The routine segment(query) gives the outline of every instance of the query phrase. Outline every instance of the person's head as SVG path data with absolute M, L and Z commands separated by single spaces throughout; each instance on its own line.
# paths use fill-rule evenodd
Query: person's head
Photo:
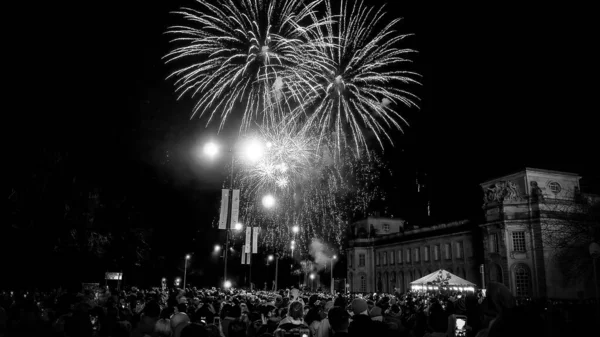
M 179 303 L 176 308 L 177 308 L 177 312 L 183 313 L 187 313 L 188 309 L 188 307 L 186 303 Z
M 244 322 L 238 319 L 231 321 L 228 328 L 229 329 L 228 334 L 229 337 L 245 337 L 246 335 L 246 326 Z
M 228 316 L 235 318 L 239 318 L 241 317 L 242 311 L 239 305 L 233 305 L 230 310 Z
M 354 315 L 364 314 L 368 314 L 368 308 L 369 310 L 367 303 L 364 299 L 360 298 L 356 298 L 352 301 L 352 305 L 351 305 Z
M 330 309 L 328 315 L 329 322 L 334 332 L 340 332 L 347 331 L 349 324 L 349 315 L 347 311 L 346 311 L 344 307 L 337 307 L 337 306 Z
M 162 318 L 164 319 L 160 319 L 155 323 L 155 327 L 154 329 L 158 337 L 170 337 L 172 332 L 171 328 L 171 324 L 169 319 L 166 319 Z
M 293 301 L 289 306 L 288 310 L 288 314 L 292 319 L 296 320 L 300 320 L 303 318 L 304 314 L 304 309 L 302 303 L 297 301 Z

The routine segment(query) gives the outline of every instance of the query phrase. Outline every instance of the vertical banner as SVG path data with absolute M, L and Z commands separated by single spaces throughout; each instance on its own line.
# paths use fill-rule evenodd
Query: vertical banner
M 233 192 L 232 196 L 231 211 L 231 220 L 229 228 L 235 228 L 235 224 L 237 224 L 239 219 L 239 210 L 240 194 L 240 190 L 238 189 L 234 189 Z
M 259 227 L 253 227 L 253 232 L 254 230 L 252 241 L 252 253 L 257 253 L 258 241 Z
M 251 247 L 251 234 L 252 228 L 250 227 L 246 227 L 246 232 L 245 249 L 244 253 L 250 253 Z
M 242 265 L 246 264 L 246 256 L 245 247 L 247 246 L 243 245 L 242 250 L 241 259 L 241 263 Z
M 219 229 L 227 229 L 227 219 L 229 208 L 229 190 L 227 189 L 222 189 L 221 210 L 220 209 Z
M 251 264 L 251 260 L 252 254 L 248 253 L 247 255 L 246 264 Z

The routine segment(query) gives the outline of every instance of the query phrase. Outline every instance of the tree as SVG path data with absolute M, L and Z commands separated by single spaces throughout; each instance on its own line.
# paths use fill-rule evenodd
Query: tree
M 592 260 L 588 250 L 590 242 L 600 242 L 600 200 L 598 196 L 574 193 L 574 198 L 567 200 L 557 200 L 551 199 L 539 200 L 540 232 L 545 252 L 550 254 L 551 261 L 555 263 L 563 274 L 564 286 L 570 285 L 579 280 L 593 277 Z

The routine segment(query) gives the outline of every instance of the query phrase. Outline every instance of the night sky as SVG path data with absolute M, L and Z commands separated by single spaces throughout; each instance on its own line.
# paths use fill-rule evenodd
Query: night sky
M 212 228 L 216 218 L 225 162 L 205 162 L 194 155 L 199 143 L 217 135 L 214 123 L 205 128 L 206 120 L 190 119 L 193 101 L 186 97 L 177 102 L 172 81 L 164 80 L 171 69 L 160 59 L 169 49 L 166 27 L 180 21 L 169 12 L 194 1 L 175 1 L 133 1 L 57 7 L 37 7 L 14 10 L 21 23 L 12 27 L 7 67 L 4 129 L 8 131 L 8 195 L 27 189 L 34 173 L 46 172 L 48 154 L 60 153 L 67 159 L 66 169 L 89 189 L 99 189 L 104 203 L 125 202 L 139 218 L 140 226 L 155 229 L 155 255 L 165 256 L 158 273 L 177 275 L 185 253 L 194 252 L 193 276 L 198 283 L 210 283 L 222 270 L 210 253 L 219 233 Z M 421 212 L 415 195 L 415 172 L 427 173 L 434 221 L 456 220 L 479 214 L 481 205 L 480 182 L 527 167 L 572 171 L 586 177 L 584 188 L 598 192 L 598 144 L 595 72 L 591 65 L 597 38 L 592 39 L 592 21 L 584 17 L 592 10 L 584 8 L 532 8 L 488 5 L 445 7 L 413 1 L 390 1 L 388 12 L 405 17 L 398 30 L 416 35 L 406 40 L 404 46 L 419 50 L 413 68 L 423 75 L 422 86 L 413 89 L 421 98 L 421 109 L 404 109 L 404 115 L 412 125 L 394 136 L 395 147 L 387 146 L 385 156 L 394 170 L 391 199 L 395 217 L 416 218 Z M 27 239 L 28 233 L 13 231 L 3 234 L 4 254 L 18 282 L 29 282 L 41 272 L 31 271 L 38 264 L 20 262 L 6 256 L 6 252 L 23 251 L 24 259 L 46 253 Z M 69 187 L 60 185 L 46 199 L 69 195 Z M 235 126 L 217 137 L 230 142 Z M 52 220 L 43 225 L 46 232 L 61 227 Z M 10 240 L 19 247 L 5 246 Z M 56 207 L 44 202 L 46 209 Z

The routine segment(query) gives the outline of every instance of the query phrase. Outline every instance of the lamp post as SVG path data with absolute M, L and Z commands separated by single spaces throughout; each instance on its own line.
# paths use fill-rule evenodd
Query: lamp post
M 600 256 L 600 246 L 597 242 L 592 242 L 589 247 L 589 252 L 592 257 L 593 268 L 596 297 L 596 310 L 597 320 L 600 320 L 600 302 L 598 281 L 596 269 L 596 261 Z
M 226 233 L 226 237 L 224 255 L 224 276 L 223 283 L 225 288 L 225 282 L 227 282 L 227 268 L 229 245 L 229 241 L 232 218 L 232 210 L 233 184 L 233 177 L 235 162 L 235 156 L 232 148 L 230 146 L 229 152 L 231 156 L 231 168 L 230 173 L 228 209 L 225 228 Z M 264 150 L 262 145 L 256 140 L 252 140 L 244 144 L 244 155 L 251 161 L 255 161 L 262 157 Z M 210 142 L 204 145 L 203 151 L 206 156 L 213 158 L 217 156 L 219 152 L 219 147 L 216 143 Z M 237 223 L 235 228 L 238 229 Z
M 296 235 L 299 231 L 299 226 L 293 226 L 292 229 L 293 235 L 293 239 L 291 243 L 291 248 L 292 258 L 294 257 L 294 253 L 295 245 Z
M 310 277 L 311 281 L 311 290 L 314 291 L 314 284 L 315 274 L 313 273 L 311 273 L 309 277 Z
M 187 262 L 190 258 L 190 256 L 188 253 L 185 257 L 184 262 L 184 276 L 183 289 L 186 289 L 186 285 L 187 269 Z
M 331 260 L 331 281 L 330 283 L 331 293 L 334 294 L 334 285 L 333 268 L 333 261 L 337 259 L 337 255 L 333 255 L 332 259 Z

